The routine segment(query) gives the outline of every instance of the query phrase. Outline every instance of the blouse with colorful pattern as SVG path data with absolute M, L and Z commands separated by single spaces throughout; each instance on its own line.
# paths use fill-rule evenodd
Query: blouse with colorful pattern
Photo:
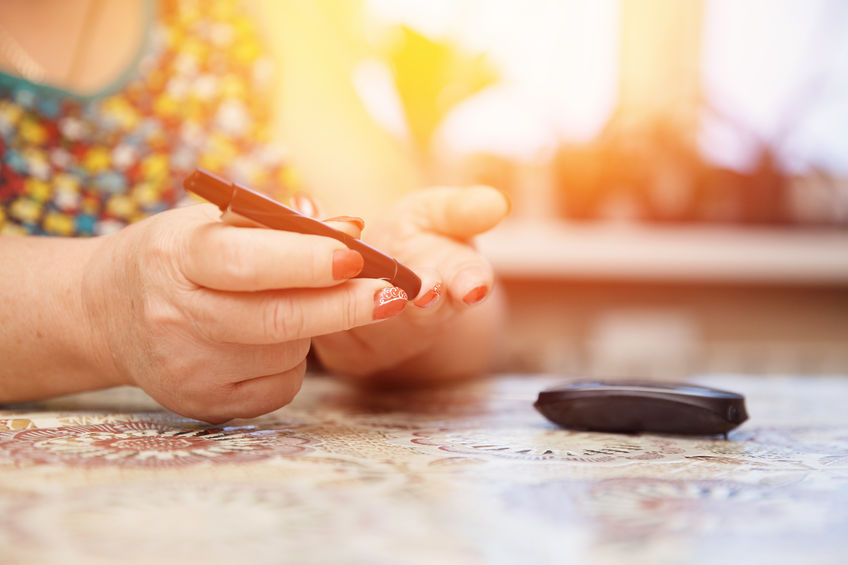
M 164 0 L 158 2 L 144 51 L 131 78 L 115 93 L 84 99 L 0 73 L 0 233 L 45 235 L 86 236 L 110 233 L 134 221 L 176 205 L 185 198 L 181 183 L 184 177 L 199 166 L 283 199 L 292 185 L 291 172 L 285 167 L 282 152 L 269 142 L 270 105 L 274 62 L 265 54 L 254 25 L 233 0 L 195 2 Z

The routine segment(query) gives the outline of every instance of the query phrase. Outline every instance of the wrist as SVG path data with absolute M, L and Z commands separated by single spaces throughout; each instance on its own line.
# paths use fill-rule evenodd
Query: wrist
M 0 245 L 0 293 L 0 359 L 0 401 L 23 401 L 112 386 L 102 366 L 102 340 L 90 320 L 83 297 L 83 279 L 91 256 L 100 245 L 97 240 L 38 237 L 20 237 L 4 236 Z
M 131 383 L 125 378 L 119 368 L 112 343 L 117 328 L 112 327 L 118 317 L 114 305 L 110 306 L 112 295 L 120 285 L 112 279 L 115 261 L 110 252 L 110 244 L 113 236 L 104 236 L 85 240 L 86 249 L 79 263 L 80 267 L 73 279 L 74 291 L 78 297 L 79 316 L 78 347 L 81 354 L 80 362 L 86 368 L 92 388 L 103 388 Z

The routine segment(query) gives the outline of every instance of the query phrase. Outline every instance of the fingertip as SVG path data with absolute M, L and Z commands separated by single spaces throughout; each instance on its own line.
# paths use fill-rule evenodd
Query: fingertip
M 337 216 L 323 220 L 324 223 L 335 229 L 353 237 L 359 239 L 365 226 L 365 222 L 362 218 L 355 216 Z
M 473 306 L 482 303 L 490 295 L 493 284 L 493 280 L 491 274 L 480 268 L 467 268 L 459 272 L 453 277 L 450 287 L 451 295 L 455 301 L 460 303 L 465 306 Z
M 488 185 L 480 185 L 480 189 L 481 187 L 491 194 L 496 200 L 500 199 L 501 215 L 502 218 L 509 216 L 512 211 L 512 202 L 508 194 L 504 191 Z
M 511 204 L 507 196 L 502 192 L 490 186 L 478 185 L 461 189 L 455 194 L 450 206 L 450 222 L 456 226 L 462 226 L 462 230 L 469 236 L 485 232 L 492 228 L 505 218 L 510 211 Z
M 466 189 L 469 196 L 468 201 L 476 211 L 486 211 L 494 220 L 499 221 L 509 214 L 511 210 L 511 202 L 506 193 L 491 186 L 487 185 L 474 185 Z

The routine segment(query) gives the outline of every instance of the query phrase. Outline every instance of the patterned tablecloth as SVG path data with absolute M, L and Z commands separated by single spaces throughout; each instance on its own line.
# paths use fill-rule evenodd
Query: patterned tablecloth
M 0 409 L 0 563 L 578 563 L 597 564 L 728 563 L 848 563 L 848 377 L 816 378 L 714 377 L 699 382 L 745 393 L 751 419 L 726 439 L 615 435 L 558 430 L 531 407 L 538 390 L 560 381 L 546 376 L 506 376 L 450 389 L 412 393 L 361 393 L 325 378 L 311 377 L 292 405 L 259 419 L 209 427 L 162 410 L 136 389 L 122 389 L 59 399 L 38 405 Z

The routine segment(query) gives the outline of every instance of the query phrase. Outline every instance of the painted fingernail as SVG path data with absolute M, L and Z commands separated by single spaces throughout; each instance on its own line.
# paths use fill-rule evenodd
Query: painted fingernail
M 364 266 L 364 259 L 361 254 L 354 250 L 348 249 L 343 249 L 334 251 L 332 266 L 332 275 L 335 280 L 342 280 L 354 277 L 361 272 Z
M 356 224 L 360 231 L 365 228 L 365 222 L 363 218 L 354 216 L 346 216 L 337 216 L 323 220 L 325 222 L 348 222 Z
M 467 293 L 463 298 L 463 302 L 468 305 L 473 305 L 478 303 L 482 301 L 486 296 L 488 292 L 488 286 L 482 285 L 474 288 Z
M 292 206 L 300 213 L 311 218 L 317 216 L 318 210 L 316 202 L 307 194 L 303 192 L 296 192 L 291 199 Z
M 408 298 L 406 292 L 397 287 L 387 287 L 378 291 L 375 295 L 375 307 L 373 315 L 373 320 L 378 320 L 388 318 L 397 315 L 405 308 Z
M 437 283 L 434 286 L 414 301 L 415 305 L 421 308 L 426 308 L 434 304 L 440 296 L 442 288 L 441 283 Z

